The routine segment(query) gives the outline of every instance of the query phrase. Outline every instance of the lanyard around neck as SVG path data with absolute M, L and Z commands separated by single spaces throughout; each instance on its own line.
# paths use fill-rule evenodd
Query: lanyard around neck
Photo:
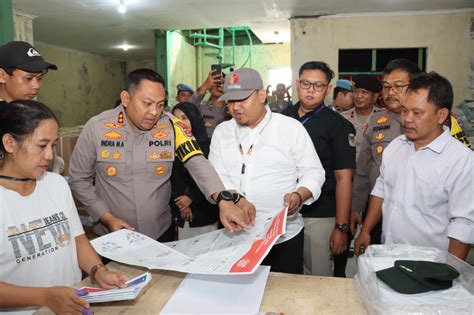
M 268 119 L 260 130 L 255 137 L 245 153 L 241 143 L 239 135 L 237 131 L 238 128 L 235 128 L 235 134 L 236 140 L 238 144 L 238 148 L 239 152 L 243 159 L 241 169 L 240 192 L 246 196 L 245 188 L 246 176 L 246 167 L 248 163 L 248 159 L 252 156 L 255 151 L 256 145 L 261 135 L 271 121 L 272 117 L 272 112 L 269 112 L 269 116 Z
M 318 108 L 314 110 L 310 113 L 305 115 L 306 116 L 308 116 L 302 120 L 299 121 L 304 125 L 313 117 L 325 107 L 325 105 L 323 104 L 318 107 Z

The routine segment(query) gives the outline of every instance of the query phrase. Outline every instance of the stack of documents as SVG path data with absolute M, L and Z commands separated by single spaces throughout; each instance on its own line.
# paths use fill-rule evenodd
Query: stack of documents
M 126 282 L 127 287 L 107 290 L 105 289 L 94 287 L 83 287 L 78 290 L 83 290 L 88 292 L 88 294 L 82 297 L 80 297 L 90 303 L 95 303 L 115 301 L 128 300 L 134 299 L 138 296 L 141 291 L 151 280 L 151 275 L 149 271 L 139 276 Z

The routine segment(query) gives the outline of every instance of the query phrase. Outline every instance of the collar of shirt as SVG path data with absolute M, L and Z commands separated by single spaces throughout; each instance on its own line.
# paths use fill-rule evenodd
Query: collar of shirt
M 362 115 L 358 114 L 355 105 L 351 110 L 350 108 L 351 113 L 352 113 L 357 117 L 364 117 L 366 118 L 370 116 L 375 113 L 379 112 L 383 109 L 375 109 L 377 108 L 373 105 L 370 113 L 366 115 Z
M 124 131 L 125 131 L 132 134 L 136 134 L 138 135 L 146 133 L 149 130 L 142 130 L 136 127 L 130 122 L 128 121 L 128 117 L 122 104 L 116 107 L 116 113 L 118 118 L 119 113 L 122 112 L 123 114 L 123 121 Z M 162 121 L 164 117 L 167 117 L 167 113 L 163 111 L 161 115 L 156 124 L 159 124 L 161 120 Z
M 392 118 L 393 119 L 397 121 L 401 124 L 401 114 L 396 112 L 391 111 L 387 109 L 386 108 L 386 114 Z M 378 113 L 385 113 L 383 110 L 381 111 L 376 112 Z
M 246 140 L 248 141 L 251 136 L 253 138 L 254 135 L 260 134 L 263 130 L 269 123 L 271 119 L 272 115 L 272 113 L 268 106 L 265 106 L 266 113 L 264 117 L 260 123 L 257 126 L 253 128 L 246 126 L 239 125 L 233 118 L 233 120 L 236 130 L 237 141 L 240 142 Z M 247 136 L 247 139 L 243 139 L 246 138 Z
M 440 154 L 448 143 L 449 140 L 451 136 L 450 133 L 449 129 L 447 126 L 443 126 L 443 131 L 441 135 L 440 135 L 430 143 L 424 147 L 420 148 L 421 149 L 429 149 L 434 152 Z M 411 140 L 407 139 L 405 135 L 401 135 L 403 136 L 399 139 L 403 141 L 404 141 L 412 146 L 414 146 L 414 144 Z

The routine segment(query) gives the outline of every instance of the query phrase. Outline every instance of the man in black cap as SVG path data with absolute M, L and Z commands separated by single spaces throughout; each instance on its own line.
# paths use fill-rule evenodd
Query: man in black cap
M 12 41 L 0 47 L 0 100 L 8 102 L 15 100 L 33 99 L 37 96 L 41 87 L 41 82 L 48 69 L 57 70 L 57 66 L 53 64 L 46 62 L 38 51 L 27 42 L 19 41 Z
M 382 89 L 382 85 L 374 76 L 366 75 L 361 75 L 353 78 L 354 84 L 353 98 L 355 106 L 351 109 L 342 113 L 342 116 L 352 123 L 356 131 L 355 139 L 356 151 L 356 160 L 359 154 L 362 141 L 362 135 L 372 114 L 378 111 L 374 105 Z
M 416 64 L 409 60 L 405 59 L 396 59 L 389 62 L 383 70 L 383 77 L 381 82 L 383 86 L 382 96 L 387 107 L 371 116 L 366 127 L 362 135 L 362 141 L 353 182 L 353 193 L 351 207 L 351 232 L 355 235 L 357 227 L 362 221 L 362 213 L 365 212 L 370 194 L 380 173 L 380 166 L 382 162 L 382 155 L 385 148 L 391 141 L 403 133 L 400 115 L 403 103 L 405 99 L 408 85 L 412 79 L 421 73 L 421 71 Z M 381 244 L 381 222 L 372 230 L 371 239 L 373 244 Z

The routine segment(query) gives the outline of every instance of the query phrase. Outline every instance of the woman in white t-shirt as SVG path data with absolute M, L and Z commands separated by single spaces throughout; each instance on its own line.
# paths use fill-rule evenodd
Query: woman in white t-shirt
M 52 111 L 44 105 L 35 101 L 26 100 L 0 104 L 0 310 L 17 314 L 30 313 L 39 307 L 46 306 L 58 313 L 78 314 L 90 312 L 88 303 L 79 297 L 80 293 L 70 287 L 81 280 L 81 269 L 88 273 L 93 281 L 103 288 L 124 287 L 127 277 L 107 270 L 85 236 L 67 183 L 61 176 L 47 171 L 58 137 L 58 122 Z

